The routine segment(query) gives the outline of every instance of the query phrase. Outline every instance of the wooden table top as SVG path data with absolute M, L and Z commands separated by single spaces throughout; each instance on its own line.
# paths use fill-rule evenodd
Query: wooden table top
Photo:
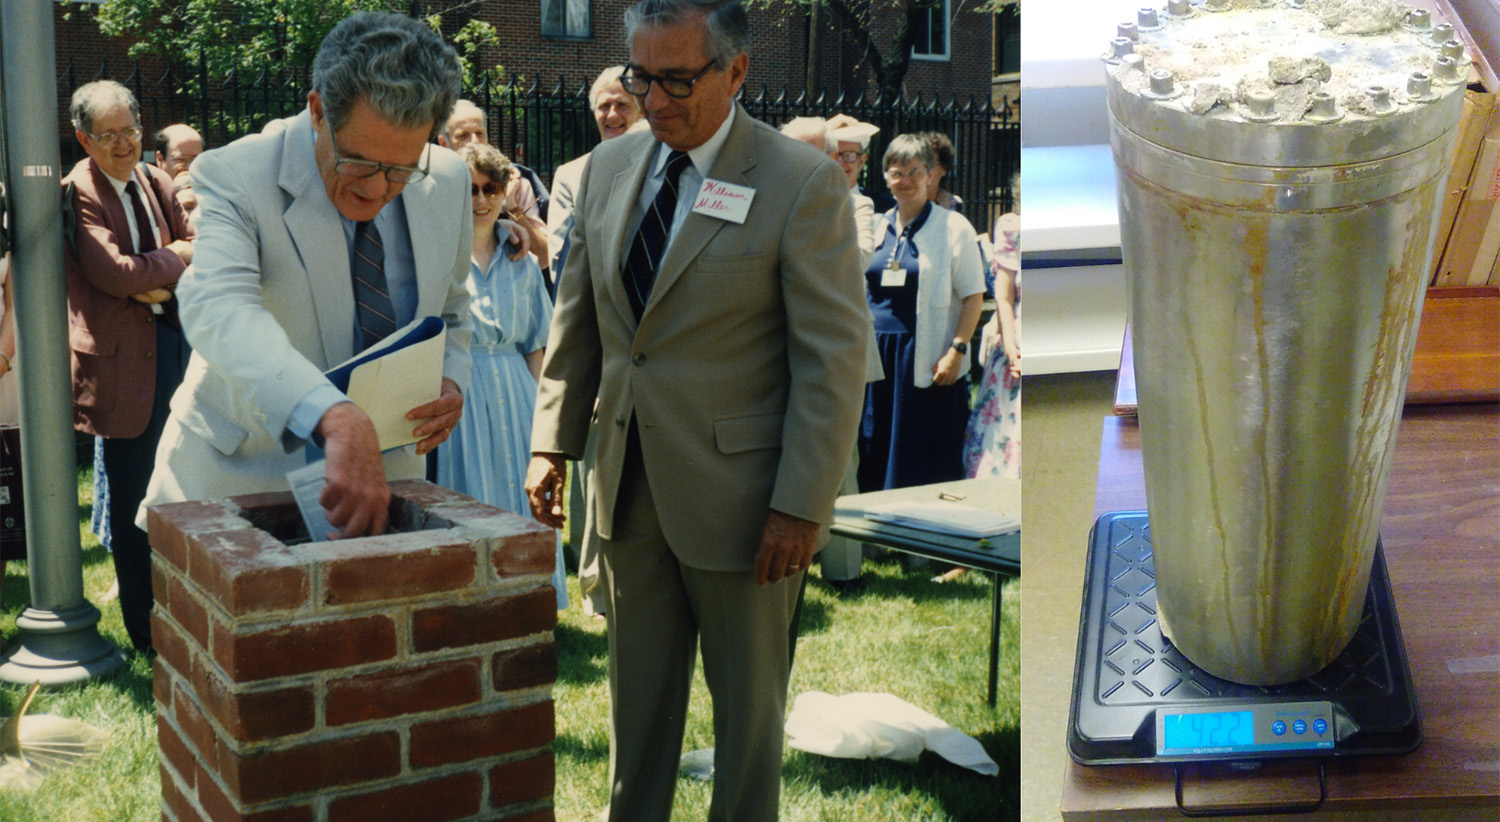
M 1423 725 L 1424 741 L 1413 754 L 1327 760 L 1327 810 L 1471 807 L 1500 810 L 1500 404 L 1409 407 L 1402 420 L 1384 510 L 1381 535 Z M 1064 819 L 1160 819 L 1175 814 L 1174 769 L 1159 765 L 1084 766 L 1068 761 L 1061 802 Z M 1190 806 L 1244 806 L 1317 798 L 1316 767 L 1300 759 L 1248 777 L 1193 769 L 1186 772 Z M 1132 417 L 1104 420 L 1095 513 L 1145 508 L 1138 429 Z

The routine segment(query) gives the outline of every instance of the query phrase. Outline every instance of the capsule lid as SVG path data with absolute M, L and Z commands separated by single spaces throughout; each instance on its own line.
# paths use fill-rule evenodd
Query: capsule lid
M 1406 151 L 1434 140 L 1456 125 L 1471 58 L 1449 24 L 1433 13 L 1395 0 L 1203 0 L 1202 4 L 1171 0 L 1164 9 L 1142 8 L 1134 20 L 1121 23 L 1104 56 L 1110 107 L 1116 123 L 1153 142 L 1191 154 L 1229 162 L 1272 165 L 1316 165 L 1368 161 Z

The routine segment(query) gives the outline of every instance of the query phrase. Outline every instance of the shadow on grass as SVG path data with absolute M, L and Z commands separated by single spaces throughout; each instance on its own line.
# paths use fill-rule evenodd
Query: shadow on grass
M 558 682 L 573 685 L 586 685 L 605 680 L 608 672 L 608 639 L 606 634 L 587 631 L 562 623 L 557 626 L 554 632 L 558 653 Z
M 558 760 L 565 760 L 576 764 L 566 767 L 574 767 L 596 763 L 603 763 L 608 761 L 609 750 L 607 733 L 592 739 L 584 739 L 572 734 L 557 734 L 552 743 L 552 752 Z M 564 766 L 560 765 L 558 770 L 562 770 Z
M 997 777 L 986 776 L 955 765 L 931 752 L 924 752 L 914 765 L 885 760 L 829 758 L 789 749 L 784 768 L 785 778 L 811 783 L 827 796 L 863 793 L 878 789 L 904 794 L 927 796 L 943 808 L 948 818 L 965 822 L 1006 822 L 1019 819 L 1019 759 L 1020 739 L 1018 727 L 1011 727 L 980 734 L 977 738 L 999 768 Z

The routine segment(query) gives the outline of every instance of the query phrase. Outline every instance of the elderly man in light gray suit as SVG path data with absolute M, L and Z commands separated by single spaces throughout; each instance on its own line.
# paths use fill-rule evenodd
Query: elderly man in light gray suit
M 611 665 L 611 821 L 665 822 L 670 816 L 693 666 L 699 649 L 714 708 L 715 768 L 709 820 L 771 820 L 777 818 L 789 667 L 789 629 L 804 573 L 832 518 L 833 503 L 853 445 L 862 401 L 865 349 L 870 332 L 846 180 L 828 155 L 778 134 L 734 103 L 748 68 L 748 19 L 738 0 L 645 0 L 626 14 L 631 59 L 621 83 L 641 100 L 652 133 L 626 134 L 596 147 L 577 190 L 576 215 L 539 389 L 528 490 L 536 519 L 560 527 L 563 461 L 581 455 L 598 398 L 595 522 L 602 544 Z
M 197 259 L 178 287 L 183 325 L 195 351 L 185 381 L 175 397 L 145 505 L 286 488 L 285 472 L 304 464 L 307 441 L 323 447 L 327 461 L 321 502 L 339 537 L 384 532 L 390 478 L 423 476 L 423 455 L 444 441 L 459 417 L 470 364 L 466 288 L 471 246 L 470 174 L 455 153 L 428 143 L 447 119 L 462 78 L 455 53 L 424 24 L 400 15 L 363 13 L 346 18 L 328 34 L 316 57 L 306 111 L 201 157 L 191 167 L 200 207 Z M 372 421 L 325 378 L 323 373 L 415 317 L 439 315 L 448 327 L 440 398 L 407 413 L 419 443 L 382 456 Z

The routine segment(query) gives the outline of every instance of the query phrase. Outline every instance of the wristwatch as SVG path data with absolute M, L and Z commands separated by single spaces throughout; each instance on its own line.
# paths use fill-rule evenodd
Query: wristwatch
M 968 347 L 966 341 L 959 339 L 953 339 L 951 346 L 952 348 L 962 355 L 968 355 Z

